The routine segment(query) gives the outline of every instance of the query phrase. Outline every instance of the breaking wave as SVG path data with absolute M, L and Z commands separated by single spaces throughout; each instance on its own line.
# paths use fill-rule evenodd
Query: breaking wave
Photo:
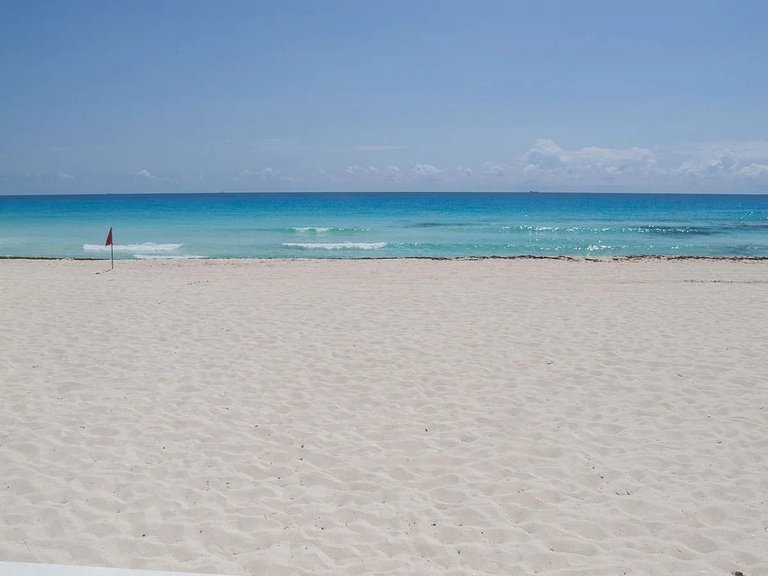
M 178 259 L 200 259 L 205 258 L 205 256 L 199 255 L 181 255 L 159 254 L 134 254 L 133 257 L 137 259 L 144 260 L 155 260 Z
M 114 251 L 119 252 L 147 252 L 151 253 L 162 252 L 170 252 L 178 250 L 184 244 L 160 244 L 148 242 L 139 244 L 118 244 L 114 245 Z M 110 251 L 110 247 L 98 244 L 83 244 L 83 251 L 91 251 L 106 252 Z
M 321 227 L 309 226 L 307 227 L 291 227 L 290 231 L 295 234 L 308 236 L 315 235 L 319 236 L 326 235 L 361 232 L 367 229 L 356 228 L 336 227 Z
M 338 243 L 282 243 L 282 247 L 307 250 L 374 250 L 383 248 L 388 244 L 385 242 L 342 242 Z

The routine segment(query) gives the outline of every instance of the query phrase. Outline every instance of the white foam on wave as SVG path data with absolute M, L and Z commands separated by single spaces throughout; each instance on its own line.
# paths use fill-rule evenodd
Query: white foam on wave
M 333 229 L 329 227 L 294 227 L 293 230 L 300 233 L 327 233 Z
M 148 242 L 147 243 L 137 244 L 127 244 L 123 245 L 119 244 L 114 245 L 114 251 L 123 252 L 148 252 L 152 253 L 159 252 L 171 252 L 179 249 L 184 244 L 159 244 Z M 110 251 L 110 247 L 98 244 L 83 244 L 83 251 Z
M 134 254 L 133 257 L 137 259 L 143 260 L 178 259 L 200 259 L 205 258 L 205 256 L 199 255 L 180 255 L 158 254 Z
M 282 246 L 291 248 L 295 248 L 311 250 L 342 250 L 346 249 L 365 250 L 374 250 L 383 248 L 388 244 L 385 242 L 341 242 L 339 243 L 283 243 Z

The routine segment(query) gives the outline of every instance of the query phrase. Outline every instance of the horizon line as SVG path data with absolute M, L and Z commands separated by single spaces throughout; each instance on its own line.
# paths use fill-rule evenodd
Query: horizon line
M 186 195 L 288 195 L 314 194 L 321 195 L 344 194 L 361 195 L 384 194 L 390 195 L 425 194 L 510 194 L 555 195 L 578 194 L 601 195 L 654 195 L 677 196 L 768 196 L 768 191 L 756 192 L 715 192 L 707 191 L 685 192 L 635 191 L 572 191 L 565 190 L 559 191 L 545 190 L 498 190 L 490 191 L 468 190 L 441 190 L 418 191 L 414 190 L 366 191 L 351 191 L 305 190 L 303 191 L 185 191 L 163 192 L 156 191 L 148 192 L 70 192 L 60 193 L 52 192 L 17 194 L 0 193 L 0 198 L 88 196 L 163 196 Z

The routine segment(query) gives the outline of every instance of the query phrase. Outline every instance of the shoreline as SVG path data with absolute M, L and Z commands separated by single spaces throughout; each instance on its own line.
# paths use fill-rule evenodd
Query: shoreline
M 115 260 L 120 262 L 133 261 L 242 261 L 269 262 L 292 261 L 381 261 L 415 260 L 438 261 L 471 261 L 494 260 L 540 260 L 601 262 L 624 261 L 673 261 L 677 260 L 728 261 L 763 261 L 768 260 L 768 256 L 708 256 L 686 255 L 665 255 L 636 255 L 595 257 L 564 255 L 519 255 L 501 256 L 497 255 L 479 256 L 449 256 L 443 257 L 433 256 L 353 257 L 297 258 L 258 258 L 244 257 L 210 258 L 160 257 L 148 259 L 144 258 L 121 258 Z M 63 261 L 110 261 L 104 258 L 72 257 L 19 256 L 0 256 L 0 260 Z

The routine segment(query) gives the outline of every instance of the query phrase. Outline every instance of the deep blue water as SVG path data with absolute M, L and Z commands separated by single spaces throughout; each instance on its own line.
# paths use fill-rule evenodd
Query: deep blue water
M 768 256 L 768 195 L 703 195 L 536 193 L 294 193 L 286 194 L 179 194 L 141 195 L 0 196 L 0 256 L 105 257 L 110 253 L 103 246 L 109 227 L 114 227 L 115 258 L 200 257 L 223 258 L 326 258 L 438 256 L 582 255 L 586 256 L 631 255 Z

